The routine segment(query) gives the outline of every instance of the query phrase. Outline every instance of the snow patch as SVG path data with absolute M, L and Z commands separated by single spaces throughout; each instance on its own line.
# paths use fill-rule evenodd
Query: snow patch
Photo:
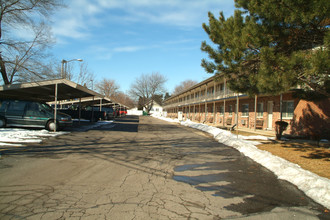
M 33 143 L 41 143 L 45 138 L 58 136 L 61 135 L 71 133 L 69 132 L 60 131 L 58 132 L 52 132 L 44 129 L 42 130 L 25 129 L 19 128 L 1 128 L 0 131 L 0 146 L 24 146 L 24 144 Z M 99 121 L 99 122 L 89 125 L 85 126 L 81 126 L 85 129 L 90 129 L 103 125 L 113 123 L 113 121 Z

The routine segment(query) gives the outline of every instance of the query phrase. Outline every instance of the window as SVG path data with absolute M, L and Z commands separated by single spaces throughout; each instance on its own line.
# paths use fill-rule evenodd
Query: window
M 257 103 L 257 117 L 259 118 L 263 117 L 263 111 L 264 111 L 263 107 L 263 103 Z
M 214 94 L 214 87 L 210 87 L 212 88 L 208 88 L 207 93 L 208 97 L 209 96 Z
M 293 118 L 294 108 L 294 101 L 283 101 L 282 104 L 282 117 L 285 118 L 291 118 L 289 119 Z
M 195 95 L 196 100 L 199 96 L 199 92 L 196 92 Z
M 220 115 L 223 115 L 224 113 L 224 106 L 220 106 L 219 109 Z
M 22 101 L 12 101 L 12 103 L 11 101 L 7 110 L 7 114 L 12 115 L 18 116 L 22 116 L 24 114 L 24 110 L 26 105 L 26 102 Z
M 219 92 L 220 90 L 221 84 L 217 84 L 216 87 L 216 92 Z
M 249 104 L 242 104 L 242 116 L 244 117 L 248 117 L 249 115 Z
M 7 108 L 8 102 L 6 101 L 1 101 L 0 99 L 0 112 L 5 112 L 6 108 Z
M 213 106 L 207 106 L 207 112 L 209 113 L 213 113 Z
M 228 109 L 229 115 L 230 116 L 232 116 L 233 108 L 233 106 L 231 105 L 229 105 L 229 111 Z

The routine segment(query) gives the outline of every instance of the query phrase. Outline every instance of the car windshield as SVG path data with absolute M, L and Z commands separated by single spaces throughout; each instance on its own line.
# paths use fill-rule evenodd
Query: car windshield
M 50 106 L 44 103 L 41 103 L 41 107 L 46 111 L 50 111 L 53 112 L 53 108 Z

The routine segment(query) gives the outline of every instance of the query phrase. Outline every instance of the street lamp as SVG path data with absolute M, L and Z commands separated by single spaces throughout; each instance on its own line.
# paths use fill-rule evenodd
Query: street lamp
M 84 60 L 80 59 L 73 59 L 68 61 L 63 59 L 61 62 L 62 66 L 61 64 L 61 78 L 65 78 L 63 77 L 63 73 L 66 75 L 64 75 L 66 79 L 67 62 L 68 63 L 73 61 L 77 61 L 81 62 Z M 63 70 L 64 68 L 64 72 Z

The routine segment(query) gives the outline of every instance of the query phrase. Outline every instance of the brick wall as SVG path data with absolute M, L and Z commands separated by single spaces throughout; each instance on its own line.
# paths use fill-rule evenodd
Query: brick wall
M 330 138 L 330 104 L 329 99 L 318 102 L 310 102 L 293 98 L 291 93 L 282 95 L 282 101 L 294 101 L 294 115 L 290 118 L 282 118 L 282 120 L 288 122 L 289 125 L 284 134 L 288 134 L 310 136 L 316 138 Z M 179 111 L 183 111 L 186 119 L 189 113 L 189 118 L 194 121 L 201 122 L 212 123 L 217 126 L 226 126 L 228 120 L 231 120 L 231 126 L 235 124 L 236 104 L 237 102 L 236 99 L 226 100 L 225 112 L 224 115 L 220 114 L 220 107 L 224 105 L 223 99 L 215 103 L 215 114 L 214 111 L 214 103 L 207 103 L 205 110 L 205 103 L 197 104 L 195 106 L 195 113 L 193 104 L 190 107 L 190 112 L 189 112 L 189 107 L 179 108 Z M 259 117 L 257 113 L 257 120 L 262 122 L 262 129 L 266 129 L 275 130 L 275 122 L 281 119 L 280 110 L 280 96 L 258 96 L 257 103 L 262 103 L 263 107 L 263 114 Z M 255 99 L 249 97 L 239 98 L 238 128 L 245 128 L 254 129 L 255 119 Z M 244 104 L 248 104 L 248 115 L 244 117 L 242 112 Z M 170 113 L 168 117 L 177 117 L 176 110 L 174 113 Z M 272 117 L 268 114 L 270 106 L 272 106 Z M 232 111 L 231 116 L 229 112 L 231 106 Z M 268 121 L 270 117 L 272 121 Z M 205 112 L 207 109 L 207 115 Z
M 322 101 L 314 101 L 316 102 L 302 100 L 298 101 L 294 113 L 294 119 L 291 125 L 292 128 L 291 133 L 297 135 L 309 136 L 313 139 L 325 138 L 330 139 L 330 98 Z

